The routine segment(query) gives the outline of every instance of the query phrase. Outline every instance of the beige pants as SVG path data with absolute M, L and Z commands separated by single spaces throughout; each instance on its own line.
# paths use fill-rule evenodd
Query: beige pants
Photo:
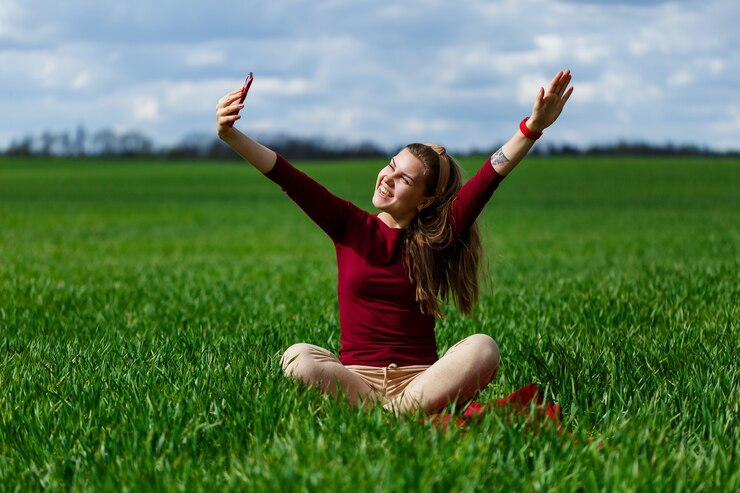
M 350 365 L 344 366 L 335 355 L 323 348 L 305 343 L 296 344 L 287 349 L 282 358 L 282 366 L 286 374 L 333 396 L 345 395 L 351 403 L 371 404 L 380 400 L 384 407 L 398 413 L 412 412 L 418 410 L 433 412 L 443 409 L 451 403 L 465 404 L 474 398 L 496 375 L 500 359 L 499 349 L 492 337 L 482 334 L 475 334 L 464 339 L 453 346 L 434 365 L 420 365 L 400 367 L 394 364 L 384 367 Z

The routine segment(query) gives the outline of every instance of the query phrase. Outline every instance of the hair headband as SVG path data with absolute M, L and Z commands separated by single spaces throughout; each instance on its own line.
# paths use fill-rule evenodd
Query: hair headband
M 438 196 L 444 189 L 449 179 L 450 171 L 450 165 L 448 156 L 444 150 L 441 154 L 438 154 L 439 162 L 439 174 L 438 183 L 436 188 L 435 195 Z

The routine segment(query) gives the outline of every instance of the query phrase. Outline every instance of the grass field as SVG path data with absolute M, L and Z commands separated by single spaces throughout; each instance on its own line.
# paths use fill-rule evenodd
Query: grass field
M 331 243 L 276 187 L 253 170 L 236 164 L 0 160 L 0 491 L 54 490 L 421 491 L 740 491 L 740 159 L 531 158 L 503 183 L 481 218 L 491 279 L 473 316 L 462 319 L 453 308 L 438 326 L 440 352 L 470 333 L 485 332 L 497 339 L 503 355 L 499 377 L 479 399 L 497 398 L 535 380 L 562 409 L 571 438 L 548 430 L 535 434 L 492 415 L 467 430 L 439 431 L 413 418 L 395 419 L 378 408 L 363 413 L 303 388 L 281 376 L 279 354 L 299 340 L 337 349 L 336 268 Z M 303 168 L 334 192 L 367 208 L 379 161 L 338 165 L 317 163 Z M 471 173 L 480 161 L 467 159 L 464 164 Z

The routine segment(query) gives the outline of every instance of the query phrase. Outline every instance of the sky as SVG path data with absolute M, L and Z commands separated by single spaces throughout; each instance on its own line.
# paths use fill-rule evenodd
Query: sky
M 22 136 L 77 129 L 141 131 L 160 145 L 171 146 L 191 134 L 214 134 L 216 101 L 225 93 L 240 86 L 249 70 L 256 76 L 237 128 L 256 137 L 278 134 L 324 138 L 351 143 L 369 140 L 387 148 L 413 142 L 437 142 L 451 149 L 482 148 L 502 143 L 516 131 L 519 121 L 530 113 L 536 93 L 559 69 L 571 69 L 575 91 L 559 120 L 545 131 L 545 141 L 582 147 L 626 141 L 699 145 L 721 151 L 740 149 L 740 36 L 732 34 L 740 17 L 740 0 L 620 1 L 572 0 L 500 0 L 484 1 L 410 0 L 389 2 L 359 0 L 265 1 L 125 0 L 0 0 L 0 150 Z

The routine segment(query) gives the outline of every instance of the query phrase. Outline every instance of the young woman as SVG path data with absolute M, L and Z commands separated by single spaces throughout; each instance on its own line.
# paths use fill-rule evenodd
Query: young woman
M 246 136 L 233 126 L 244 105 L 239 103 L 241 88 L 226 94 L 217 104 L 217 132 L 220 138 L 290 196 L 334 242 L 338 266 L 338 298 L 341 332 L 339 358 L 324 348 L 304 343 L 292 345 L 282 356 L 284 373 L 329 394 L 346 396 L 352 403 L 371 404 L 378 401 L 395 412 L 437 412 L 452 403 L 463 404 L 473 399 L 496 375 L 500 359 L 499 348 L 489 335 L 475 334 L 461 340 L 438 359 L 434 329 L 436 317 L 442 317 L 440 301 L 454 300 L 461 312 L 469 315 L 478 298 L 478 263 L 483 254 L 475 220 L 499 184 L 525 156 L 543 130 L 556 121 L 573 90 L 570 71 L 558 72 L 546 90 L 540 87 L 530 117 L 524 119 L 511 139 L 488 158 L 475 176 L 463 185 L 459 166 L 440 145 L 410 144 L 393 157 L 377 176 L 372 201 L 381 212 L 373 215 L 334 195 L 271 150 Z

